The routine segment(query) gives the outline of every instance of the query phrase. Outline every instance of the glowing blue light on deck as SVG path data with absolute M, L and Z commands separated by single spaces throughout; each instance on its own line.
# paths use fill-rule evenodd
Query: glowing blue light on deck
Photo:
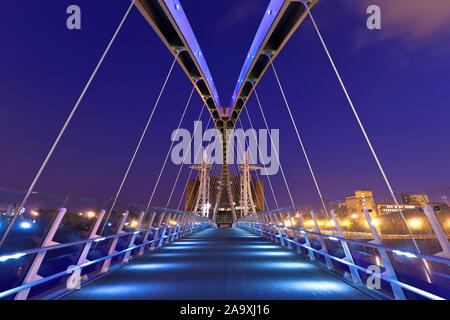
M 142 263 L 138 264 L 133 264 L 126 267 L 126 270 L 143 271 L 151 270 L 164 269 L 171 269 L 179 267 L 180 266 L 175 263 Z
M 261 264 L 260 265 L 268 268 L 269 269 L 278 269 L 276 268 L 283 269 L 310 269 L 314 268 L 314 266 L 308 263 L 296 262 L 275 262 L 271 263 L 267 263 Z
M 110 223 L 106 224 L 109 226 L 112 226 L 112 224 Z
M 409 252 L 406 252 L 398 250 L 393 250 L 393 254 L 394 253 L 401 256 L 405 256 L 409 258 L 416 258 L 418 257 L 414 254 Z
M 319 280 L 313 281 L 309 280 L 307 281 L 299 281 L 294 283 L 293 286 L 297 289 L 311 291 L 345 291 L 349 289 L 348 285 L 344 283 L 340 283 L 336 281 L 324 281 Z
M 290 252 L 284 251 L 268 251 L 266 252 L 257 252 L 253 253 L 256 255 L 269 256 L 285 256 L 294 255 Z
M 26 255 L 26 253 L 16 253 L 16 254 L 1 256 L 0 257 L 0 262 L 4 262 L 11 259 L 19 259 L 21 257 Z
M 19 226 L 21 227 L 19 228 L 25 229 L 29 229 L 33 226 L 32 225 L 31 223 L 27 221 L 22 221 L 24 222 L 21 222 Z
M 169 246 L 165 247 L 165 250 L 191 250 L 197 248 L 196 246 L 177 246 L 171 245 L 173 246 Z
M 252 244 L 248 245 L 239 246 L 240 248 L 257 249 L 268 249 L 266 250 L 273 249 L 280 249 L 280 246 L 274 245 L 250 245 Z

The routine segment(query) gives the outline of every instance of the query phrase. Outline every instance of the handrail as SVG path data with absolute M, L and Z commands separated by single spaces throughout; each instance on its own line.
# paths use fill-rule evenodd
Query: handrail
M 374 248 L 379 250 L 388 251 L 397 254 L 399 253 L 409 255 L 413 257 L 450 265 L 450 259 L 442 257 L 409 252 L 410 251 L 401 250 L 377 244 L 347 239 L 336 235 L 329 235 L 318 232 L 309 231 L 302 228 L 286 227 L 271 223 L 263 223 L 251 221 L 238 221 L 236 225 L 242 228 L 258 234 L 265 234 L 272 238 L 272 239 L 279 238 L 282 245 L 285 241 L 292 243 L 296 246 L 301 246 L 310 252 L 310 251 L 339 262 L 350 267 L 361 271 L 367 273 L 367 269 L 358 265 L 355 263 L 344 258 L 339 258 L 328 253 L 328 251 L 323 250 L 319 250 L 305 244 L 300 243 L 299 236 L 294 236 L 298 241 L 293 240 L 289 237 L 288 233 L 284 234 L 282 232 L 276 233 L 275 228 L 287 230 L 292 230 L 296 235 L 295 230 L 305 234 L 309 234 L 324 237 L 331 238 L 336 241 Z M 446 300 L 444 298 L 400 281 L 395 277 L 374 273 L 373 275 L 391 284 L 405 289 L 428 299 L 435 300 Z M 270 231 L 263 230 L 262 226 L 266 227 Z
M 86 262 L 66 270 L 28 283 L 0 292 L 0 299 L 33 287 L 72 273 L 73 271 L 87 267 L 112 258 L 125 253 L 148 245 L 153 243 L 157 243 L 163 240 L 172 238 L 178 238 L 180 234 L 189 234 L 211 227 L 211 222 L 207 221 L 202 222 L 192 222 L 186 223 L 181 226 L 174 226 L 152 227 L 145 229 L 106 236 L 97 237 L 84 240 L 38 248 L 5 254 L 1 257 L 13 256 L 19 254 L 21 257 L 28 254 L 35 254 L 68 247 L 111 239 L 129 236 L 130 235 L 155 230 L 164 229 L 164 231 L 168 229 L 179 229 L 167 234 L 162 232 L 158 237 L 141 244 L 132 246 L 122 250 L 91 261 Z

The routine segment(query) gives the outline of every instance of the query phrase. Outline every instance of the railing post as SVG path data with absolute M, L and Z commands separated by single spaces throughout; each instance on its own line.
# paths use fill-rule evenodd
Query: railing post
M 37 253 L 24 279 L 22 284 L 26 284 L 32 282 L 42 279 L 38 274 L 40 267 L 46 254 L 46 251 L 42 251 Z M 53 221 L 51 226 L 46 235 L 41 245 L 41 248 L 45 248 L 50 246 L 60 244 L 52 240 L 66 212 L 66 208 L 61 208 Z M 28 288 L 18 292 L 13 299 L 17 300 L 26 300 L 31 289 L 32 288 Z
M 319 236 L 318 236 L 321 247 L 320 251 L 325 253 L 329 255 L 328 250 L 326 244 L 321 233 L 321 231 L 316 218 L 314 211 L 311 211 L 311 215 L 313 219 L 315 225 L 315 229 Z M 327 267 L 330 270 L 334 270 L 334 267 L 331 260 L 328 256 L 324 255 Z
M 290 238 L 289 235 L 289 231 L 286 226 L 284 218 L 285 219 L 284 215 L 280 212 L 279 214 L 280 216 L 282 225 L 284 230 L 285 236 L 285 244 L 287 243 L 288 248 L 291 249 L 292 249 L 292 245 L 290 241 L 289 242 Z
M 184 224 L 186 220 L 187 214 L 183 214 L 181 217 L 178 225 L 179 227 L 177 231 L 177 233 L 175 237 L 175 239 L 179 239 L 184 229 Z
M 259 224 L 260 234 L 261 237 L 265 236 L 263 232 L 263 219 L 262 221 L 261 216 L 260 214 L 256 214 L 256 217 Z
M 132 234 L 127 247 L 128 249 L 133 247 L 136 239 L 137 235 L 141 229 L 142 220 L 143 220 L 145 213 L 145 211 L 141 211 L 139 215 L 138 220 L 136 227 L 136 231 Z M 128 251 L 127 251 L 124 256 L 122 261 L 123 263 L 127 263 L 129 261 L 132 250 Z
M 384 271 L 385 276 L 395 280 L 398 280 L 397 276 L 389 257 L 384 249 L 379 248 L 378 250 L 380 254 L 381 259 L 385 268 L 385 273 Z M 369 226 L 371 232 L 373 236 L 374 240 L 370 241 L 371 242 L 378 245 L 383 245 L 380 237 L 374 225 L 373 225 L 371 217 L 369 213 L 368 209 L 363 209 L 362 211 Z M 392 289 L 395 297 L 398 300 L 406 300 L 406 297 L 402 288 L 394 283 L 390 283 Z
M 276 236 L 275 227 L 276 229 L 276 220 L 274 223 L 272 215 L 273 214 L 269 214 L 268 217 L 270 221 L 271 232 L 271 236 L 274 242 L 279 242 Z
M 151 217 L 147 226 L 147 231 L 146 231 L 143 239 L 143 243 L 146 243 L 149 235 L 150 231 L 154 230 L 152 227 L 153 222 L 156 216 L 156 212 L 153 212 Z M 140 247 L 138 255 L 141 256 L 143 255 L 144 251 L 146 246 L 145 245 L 141 247 Z
M 163 234 L 161 236 L 158 247 L 162 247 L 165 242 L 166 244 L 169 240 L 169 237 L 167 237 L 167 242 L 165 238 L 166 237 L 166 233 L 167 233 L 169 229 L 169 233 L 170 231 L 170 226 L 169 222 L 171 218 L 172 214 L 173 213 L 169 212 L 165 222 L 163 230 Z
M 352 264 L 355 264 L 351 251 L 346 241 L 340 240 L 341 244 L 343 248 L 345 255 L 344 261 L 345 260 Z M 352 276 L 353 283 L 358 284 L 362 284 L 362 283 L 358 270 L 353 266 L 349 266 L 350 271 Z M 344 238 L 346 238 L 345 237 L 342 230 L 336 215 L 335 210 L 331 210 L 331 214 L 335 223 L 336 229 L 338 233 L 339 237 Z
M 180 221 L 181 215 L 182 214 L 178 214 L 180 213 L 176 214 L 175 221 L 176 224 L 172 227 L 173 230 L 171 231 L 169 240 L 172 242 L 174 241 L 175 236 L 178 229 L 178 225 Z
M 95 223 L 92 228 L 88 237 L 88 239 L 94 239 L 99 238 L 102 236 L 96 234 L 105 214 L 105 210 L 101 210 L 101 211 Z M 93 242 L 92 241 L 84 244 L 83 248 L 79 257 L 76 265 L 78 266 L 87 262 L 88 262 L 87 257 Z
M 432 207 L 428 206 L 423 206 L 422 209 L 430 224 L 432 228 L 443 251 L 440 252 L 434 255 L 449 258 L 450 258 L 450 245 L 446 235 L 445 234 L 436 216 Z
M 295 246 L 298 254 L 302 253 L 300 246 L 300 244 L 298 236 L 297 236 L 293 221 L 291 212 L 288 212 L 288 216 L 291 224 L 291 226 L 293 233 L 294 240 L 296 244 Z
M 304 225 L 303 217 L 301 212 L 300 211 L 297 213 L 300 225 L 301 231 L 299 231 L 303 234 L 305 241 L 307 247 L 308 253 L 310 260 L 316 260 L 315 257 L 314 252 L 310 249 L 308 248 L 312 248 L 309 238 Z
M 158 223 L 157 228 L 155 228 L 154 236 L 153 237 L 153 241 L 150 247 L 150 250 L 154 250 L 156 241 L 158 238 L 158 234 L 162 233 L 160 231 L 162 226 L 162 222 L 164 217 L 166 213 L 167 212 L 162 212 L 160 215 Z
M 115 253 L 115 249 L 119 239 L 119 235 L 124 233 L 124 231 L 122 230 L 129 213 L 128 209 L 123 215 L 121 220 L 117 228 L 116 229 L 115 235 L 117 235 L 118 236 L 113 238 L 107 253 L 107 255 L 111 255 Z M 109 258 L 104 261 L 100 271 L 100 273 L 106 273 L 109 269 L 111 262 L 111 258 Z

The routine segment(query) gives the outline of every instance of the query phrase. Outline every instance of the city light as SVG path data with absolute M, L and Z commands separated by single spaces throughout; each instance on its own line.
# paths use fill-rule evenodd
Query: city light
M 314 224 L 315 223 L 311 220 L 307 220 L 306 222 L 305 220 L 305 226 L 313 226 Z
M 88 213 L 86 214 L 88 218 L 94 218 L 96 216 L 95 212 L 89 211 L 90 212 L 86 212 Z
M 418 228 L 422 227 L 422 223 L 421 219 L 412 219 L 408 221 L 409 226 L 413 228 Z
M 36 217 L 39 216 L 39 212 L 34 210 L 30 212 L 32 216 Z
M 133 220 L 131 223 L 130 227 L 135 228 L 137 227 L 138 221 L 137 220 Z
M 31 223 L 27 221 L 22 221 L 24 222 L 21 222 L 19 226 L 21 227 L 19 228 L 25 229 L 29 229 L 33 226 L 32 225 Z
M 291 223 L 290 220 L 286 220 L 285 219 L 284 224 L 286 227 L 291 227 Z
M 342 222 L 343 226 L 349 226 L 350 224 L 350 222 L 346 220 Z
M 351 218 L 355 219 L 358 218 L 358 214 L 355 213 L 351 215 Z

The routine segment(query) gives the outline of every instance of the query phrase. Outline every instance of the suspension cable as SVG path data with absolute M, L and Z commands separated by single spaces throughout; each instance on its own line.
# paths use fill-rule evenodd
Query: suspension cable
M 180 208 L 182 200 L 187 188 L 187 184 L 192 174 L 193 170 L 193 168 L 190 168 L 190 172 L 187 179 L 184 189 L 181 195 L 180 199 L 178 203 L 177 210 Z M 199 148 L 196 153 L 193 159 L 195 160 L 199 154 L 201 148 Z M 209 125 L 211 120 L 211 117 L 209 117 L 206 127 L 206 129 Z M 193 190 L 192 190 L 189 197 L 189 202 L 190 202 L 192 198 Z M 191 145 L 193 137 L 192 135 L 190 145 Z
M 166 207 L 168 208 L 173 195 L 174 191 L 179 179 L 184 163 L 185 160 L 187 155 L 190 151 L 190 147 L 193 139 L 193 136 L 191 136 L 191 139 L 186 152 L 183 157 L 182 162 L 179 169 L 173 186 L 169 197 L 167 202 Z M 203 104 L 196 124 L 194 128 L 194 132 L 196 132 L 197 129 L 198 123 L 200 120 L 202 115 L 205 108 L 205 104 Z
M 251 121 L 250 122 L 251 128 L 256 140 L 257 140 L 256 134 L 253 128 Z M 255 197 L 257 197 L 257 194 L 255 186 L 253 184 L 249 184 L 252 186 L 253 190 L 255 193 Z M 244 129 L 244 128 L 241 120 L 239 116 L 238 120 L 242 129 L 243 131 Z M 256 169 L 255 172 L 256 176 L 259 181 L 262 181 Z M 264 196 L 264 203 L 267 209 L 268 211 L 269 209 L 269 207 L 265 198 Z M 249 152 L 251 160 L 256 164 L 258 162 L 253 160 L 253 155 Z M 268 180 L 271 187 L 273 193 L 273 191 L 272 184 L 271 184 L 269 176 L 267 175 Z M 261 152 L 258 146 L 258 150 L 261 157 Z M 274 197 L 275 201 L 277 200 Z
M 101 235 L 112 212 L 115 207 L 118 198 L 120 194 L 124 184 L 128 176 L 130 170 L 134 162 L 136 156 L 139 150 L 143 140 L 149 127 L 151 121 L 155 111 L 158 105 L 163 92 L 164 92 L 166 85 L 171 74 L 177 59 L 178 54 L 174 59 L 172 63 L 169 71 L 166 77 L 158 96 L 153 108 L 138 142 L 138 143 L 131 159 L 128 166 L 113 200 L 113 202 L 103 225 L 99 234 Z
M 269 175 L 266 175 L 266 176 L 268 180 L 271 191 L 275 202 L 276 208 L 279 208 L 279 205 L 272 185 L 271 180 Z M 246 105 L 245 109 L 249 123 L 252 129 L 254 129 L 250 116 Z M 258 148 L 261 159 L 262 157 L 261 150 Z M 279 162 L 281 168 L 281 164 L 280 161 L 276 160 Z M 267 129 L 267 130 L 270 135 L 269 129 Z M 269 135 L 270 139 L 272 138 Z M 254 134 L 256 135 L 255 131 Z M 273 143 L 272 141 L 271 143 Z
M 267 121 L 260 101 L 256 91 L 256 89 L 253 91 L 255 92 L 255 96 L 257 100 L 259 107 L 261 113 L 267 130 L 268 132 L 269 137 L 277 158 L 277 160 L 280 165 L 280 170 L 284 181 L 293 209 L 295 206 L 290 188 L 287 182 L 287 180 L 282 166 L 281 165 L 281 161 L 280 161 L 278 152 L 277 152 L 273 142 L 272 138 Z
M 369 147 L 369 148 L 383 178 L 389 190 L 390 194 L 403 221 L 414 245 L 418 253 L 421 252 L 411 231 L 408 225 L 403 213 L 395 196 L 394 192 L 381 164 L 362 123 L 354 105 L 350 97 L 342 79 L 333 60 L 326 44 L 310 11 L 308 5 L 305 5 L 306 9 L 315 29 L 333 69 L 336 75 L 353 113 Z
M 111 39 L 96 66 L 78 99 L 58 135 L 35 177 L 28 189 L 27 193 L 19 206 L 17 211 L 7 228 L 0 241 L 0 249 L 3 244 L 12 228 L 20 212 L 25 205 L 34 188 L 46 166 L 58 144 L 61 138 L 72 119 L 77 109 L 84 97 L 103 61 L 110 49 L 123 25 L 131 10 L 136 0 L 132 0 L 131 4 L 129 6 Z
M 272 60 L 269 55 L 270 62 L 279 87 L 281 92 L 287 109 L 292 123 L 294 127 L 296 134 L 302 150 L 308 166 L 320 199 L 325 212 L 327 216 L 327 219 L 329 219 L 328 211 L 326 207 L 325 202 L 320 189 L 316 178 L 313 170 L 308 156 L 304 145 L 295 122 L 293 116 L 283 89 L 274 65 Z
M 171 151 L 174 144 L 175 140 L 172 140 L 171 144 L 166 155 L 165 159 L 154 187 L 151 195 L 148 202 L 145 212 L 148 212 L 148 210 L 153 199 L 153 197 L 158 186 L 161 177 L 166 165 Z M 179 130 L 182 122 L 184 118 L 186 112 L 191 100 L 193 93 L 195 89 L 195 85 L 191 91 L 183 112 L 176 131 L 178 133 Z

